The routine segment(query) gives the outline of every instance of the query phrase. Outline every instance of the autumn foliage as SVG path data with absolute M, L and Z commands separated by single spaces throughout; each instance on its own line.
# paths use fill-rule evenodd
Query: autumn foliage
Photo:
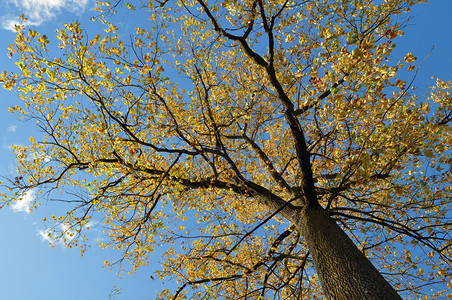
M 85 32 L 78 22 L 67 24 L 51 38 L 19 25 L 16 39 L 9 49 L 20 70 L 14 73 L 3 72 L 1 79 L 6 88 L 18 91 L 22 103 L 10 109 L 22 117 L 36 121 L 44 136 L 30 139 L 29 146 L 14 148 L 18 159 L 17 177 L 11 181 L 7 202 L 18 201 L 29 190 L 37 192 L 36 205 L 47 199 L 64 199 L 70 207 L 66 215 L 52 217 L 56 223 L 66 225 L 48 233 L 54 238 L 85 250 L 84 232 L 92 221 L 101 221 L 110 240 L 101 246 L 122 249 L 122 260 L 131 261 L 134 270 L 152 260 L 163 260 L 154 277 L 177 282 L 177 288 L 161 291 L 161 298 L 226 299 L 321 299 L 354 299 L 330 288 L 329 280 L 346 280 L 323 266 L 333 264 L 337 254 L 324 252 L 336 238 L 326 227 L 337 223 L 359 249 L 403 298 L 445 298 L 451 291 L 451 241 L 452 211 L 451 159 L 452 83 L 438 79 L 428 98 L 417 97 L 411 81 L 419 64 L 411 51 L 399 60 L 392 55 L 406 22 L 413 0 L 328 0 L 160 1 L 138 2 L 102 2 L 96 21 L 101 32 Z M 128 19 L 128 26 L 136 27 L 132 35 L 124 34 L 117 17 Z M 152 257 L 155 246 L 164 250 L 164 258 Z M 318 232 L 324 234 L 321 246 L 314 235 Z M 345 269 L 352 281 L 354 274 Z

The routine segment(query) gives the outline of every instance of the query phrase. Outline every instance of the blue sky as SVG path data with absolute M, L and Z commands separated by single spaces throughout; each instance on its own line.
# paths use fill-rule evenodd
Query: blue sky
M 161 283 L 151 280 L 153 265 L 140 269 L 137 274 L 120 278 L 117 274 L 118 268 L 111 271 L 102 268 L 103 260 L 119 258 L 121 253 L 110 250 L 102 250 L 95 245 L 95 239 L 102 238 L 101 229 L 94 229 L 91 233 L 94 245 L 81 257 L 78 249 L 68 249 L 58 245 L 52 250 L 41 234 L 45 229 L 41 221 L 42 217 L 51 214 L 55 207 L 51 203 L 30 215 L 26 206 L 0 209 L 0 289 L 0 299 L 12 300 L 95 299 L 107 299 L 112 288 L 116 286 L 123 290 L 116 299 L 155 299 L 156 290 L 160 288 Z M 432 75 L 449 80 L 452 72 L 452 23 L 450 19 L 452 0 L 431 0 L 430 4 L 417 6 L 410 14 L 414 17 L 404 37 L 400 38 L 396 54 L 401 58 L 410 51 L 418 58 L 418 62 L 425 60 L 415 81 L 421 99 L 426 96 L 428 86 L 433 84 Z M 87 21 L 94 13 L 92 0 L 0 0 L 2 7 L 0 15 L 0 64 L 2 69 L 15 70 L 14 62 L 7 57 L 7 45 L 13 42 L 14 34 L 10 29 L 21 13 L 28 15 L 30 25 L 51 37 L 53 32 L 66 22 L 79 19 L 88 31 L 93 24 Z M 11 144 L 26 144 L 30 136 L 37 133 L 32 123 L 24 123 L 8 112 L 7 108 L 18 103 L 17 95 L 0 89 L 0 175 L 14 174 L 14 158 L 10 149 Z M 157 256 L 153 259 L 156 263 L 161 259 Z M 132 31 L 134 24 L 129 24 Z

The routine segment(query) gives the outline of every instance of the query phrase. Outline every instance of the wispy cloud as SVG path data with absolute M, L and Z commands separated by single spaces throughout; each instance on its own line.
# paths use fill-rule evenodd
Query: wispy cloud
M 8 127 L 7 130 L 9 132 L 15 133 L 17 128 L 17 126 L 16 125 L 12 125 Z
M 51 230 L 47 229 L 45 230 L 39 230 L 38 233 L 41 238 L 45 241 L 51 244 L 55 241 L 52 239 Z
M 24 14 L 28 20 L 25 25 L 39 25 L 50 20 L 51 20 L 64 11 L 68 11 L 72 13 L 82 14 L 88 4 L 89 0 L 4 0 L 10 8 L 3 11 L 10 11 L 8 14 L 1 17 L 1 24 L 4 29 L 14 31 L 14 25 L 21 23 L 18 17 L 19 15 Z
M 57 227 L 50 229 L 38 230 L 38 234 L 42 239 L 50 244 L 55 245 L 63 245 L 70 242 L 77 237 L 77 232 L 70 225 L 65 223 L 62 223 L 55 226 Z M 90 221 L 82 228 L 87 229 L 96 226 L 96 222 Z
M 65 224 L 58 224 L 58 229 L 54 230 L 47 229 L 38 231 L 39 236 L 45 241 L 49 243 L 54 245 L 57 244 L 65 244 L 61 242 L 63 242 L 63 237 L 65 241 L 65 243 L 68 243 L 74 239 L 76 235 L 76 233 L 69 225 Z M 63 235 L 58 235 L 61 233 Z
M 34 190 L 29 190 L 25 192 L 11 205 L 11 209 L 16 212 L 22 212 L 31 213 L 31 207 L 35 197 L 35 193 Z
M 76 236 L 76 232 L 67 224 L 61 224 L 60 227 L 63 233 L 64 237 L 67 241 L 71 241 Z
M 44 152 L 38 153 L 34 152 L 36 153 L 33 153 L 32 159 L 39 159 L 43 161 L 45 163 L 47 163 L 51 161 L 51 157 Z

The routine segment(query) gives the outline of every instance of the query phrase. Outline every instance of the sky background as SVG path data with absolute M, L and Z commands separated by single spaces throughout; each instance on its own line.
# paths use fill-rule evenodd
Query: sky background
M 52 250 L 42 235 L 45 230 L 42 217 L 52 215 L 53 205 L 48 205 L 30 215 L 26 206 L 7 207 L 0 211 L 0 300 L 36 300 L 107 299 L 114 286 L 120 288 L 122 293 L 115 299 L 155 299 L 156 291 L 162 287 L 162 283 L 151 279 L 153 266 L 143 267 L 134 275 L 125 275 L 119 278 L 117 269 L 110 271 L 102 266 L 105 259 L 118 259 L 122 253 L 111 250 L 102 250 L 95 244 L 81 257 L 78 249 L 69 249 L 59 244 Z M 410 50 L 418 59 L 417 63 L 424 61 L 414 82 L 417 87 L 421 101 L 427 97 L 428 89 L 434 82 L 431 75 L 447 80 L 451 80 L 452 66 L 452 0 L 431 0 L 430 4 L 419 5 L 409 14 L 413 17 L 404 37 L 399 38 L 395 54 L 402 58 Z M 88 22 L 89 18 L 96 14 L 93 10 L 94 2 L 89 0 L 0 0 L 1 5 L 0 20 L 0 65 L 2 70 L 17 70 L 12 60 L 7 57 L 7 46 L 13 42 L 15 35 L 10 29 L 22 13 L 29 17 L 29 25 L 52 39 L 55 29 L 62 27 L 64 23 L 79 19 L 88 32 L 95 23 Z M 20 103 L 15 93 L 0 89 L 0 177 L 14 174 L 15 161 L 11 149 L 12 144 L 26 144 L 30 136 L 38 134 L 32 122 L 23 122 L 8 112 L 8 107 Z M 92 242 L 103 237 L 99 226 L 91 231 Z M 157 264 L 160 259 L 157 255 L 151 258 Z M 131 31 L 135 27 L 129 24 Z

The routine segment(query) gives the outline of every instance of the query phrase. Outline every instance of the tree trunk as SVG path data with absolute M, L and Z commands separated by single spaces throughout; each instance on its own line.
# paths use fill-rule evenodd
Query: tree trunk
M 301 214 L 297 217 L 294 223 L 302 235 L 312 256 L 314 264 L 326 297 L 330 300 L 361 300 L 370 299 L 374 300 L 395 299 L 402 299 L 398 294 L 347 235 L 328 214 L 323 208 L 308 208 L 302 210 Z

